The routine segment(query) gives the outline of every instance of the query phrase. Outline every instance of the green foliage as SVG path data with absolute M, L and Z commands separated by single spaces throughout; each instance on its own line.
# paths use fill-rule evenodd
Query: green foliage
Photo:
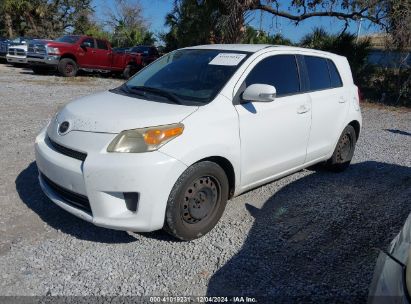
M 208 1 L 186 0 L 177 0 L 175 2 L 173 10 L 166 16 L 165 25 L 170 27 L 170 31 L 161 35 L 162 40 L 165 42 L 167 50 L 172 50 L 178 48 L 200 44 L 217 43 L 222 41 L 223 31 L 219 29 L 217 21 L 221 17 L 223 8 L 221 1 Z
M 71 32 L 78 27 L 81 29 L 88 21 L 88 17 L 93 11 L 91 5 L 91 0 L 2 0 L 0 3 L 0 15 L 4 16 L 4 20 L 1 24 L 4 26 L 3 31 L 8 37 L 18 36 L 16 35 L 29 36 L 43 38 L 53 38 L 67 32 Z
M 358 41 L 355 35 L 350 33 L 332 34 L 327 33 L 323 28 L 315 28 L 312 33 L 308 34 L 301 39 L 300 44 L 303 47 L 317 49 L 332 52 L 347 57 L 353 73 L 354 80 L 358 83 L 362 83 L 366 77 L 371 68 L 366 61 L 371 49 L 369 40 L 363 39 Z
M 242 41 L 243 43 L 256 44 L 263 44 L 284 45 L 292 45 L 291 41 L 280 34 L 272 35 L 270 35 L 263 31 L 258 31 L 252 27 L 248 26 L 247 25 L 245 32 L 244 37 Z

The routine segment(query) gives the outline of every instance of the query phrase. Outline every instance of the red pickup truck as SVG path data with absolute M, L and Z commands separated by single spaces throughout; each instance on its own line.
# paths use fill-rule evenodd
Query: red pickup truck
M 57 70 L 62 76 L 69 77 L 75 76 L 80 69 L 91 72 L 110 73 L 108 72 L 122 73 L 125 78 L 129 78 L 139 69 L 157 58 L 154 56 L 148 57 L 141 53 L 129 52 L 115 52 L 108 41 L 87 36 L 75 35 L 67 35 L 52 41 L 34 41 L 29 43 L 27 54 L 27 61 L 30 65 L 34 73 L 42 74 L 51 69 Z

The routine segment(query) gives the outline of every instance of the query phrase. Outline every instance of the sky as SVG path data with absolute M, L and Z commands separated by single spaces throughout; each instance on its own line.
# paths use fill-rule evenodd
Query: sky
M 297 26 L 292 22 L 284 18 L 276 17 L 268 13 L 264 13 L 254 12 L 249 17 L 247 21 L 252 26 L 259 30 L 261 25 L 261 29 L 271 34 L 280 33 L 294 42 L 298 42 L 304 35 L 311 32 L 314 27 L 321 27 L 331 33 L 335 33 L 341 30 L 344 26 L 344 22 L 333 18 L 318 17 L 314 18 L 310 18 L 303 21 Z M 149 25 L 150 30 L 155 33 L 167 32 L 167 28 L 164 24 L 165 17 L 172 9 L 174 0 L 139 0 L 143 8 L 143 14 Z M 104 19 L 104 15 L 107 10 L 115 10 L 115 0 L 93 0 L 93 5 L 95 10 L 95 14 L 98 20 Z M 360 35 L 377 32 L 378 28 L 369 25 L 367 22 L 363 21 L 361 25 Z M 354 33 L 358 33 L 359 22 L 351 22 L 348 31 Z

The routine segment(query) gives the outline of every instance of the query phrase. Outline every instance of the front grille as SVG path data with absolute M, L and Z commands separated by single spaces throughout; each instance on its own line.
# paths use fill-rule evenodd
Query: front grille
M 32 55 L 34 54 L 37 55 L 46 55 L 46 48 L 44 44 L 29 44 L 28 47 L 28 51 L 26 51 Z
M 74 192 L 58 185 L 45 176 L 44 174 L 40 172 L 40 175 L 45 184 L 49 187 L 58 195 L 64 200 L 64 202 L 71 206 L 79 209 L 91 215 L 92 213 L 89 201 L 87 197 L 87 196 L 82 195 Z
M 82 152 L 77 151 L 63 146 L 55 142 L 51 139 L 48 136 L 47 138 L 51 146 L 58 152 L 64 155 L 83 161 L 85 161 L 87 154 Z
M 9 55 L 20 56 L 25 56 L 26 54 L 26 53 L 23 49 L 13 48 L 9 48 L 8 53 Z

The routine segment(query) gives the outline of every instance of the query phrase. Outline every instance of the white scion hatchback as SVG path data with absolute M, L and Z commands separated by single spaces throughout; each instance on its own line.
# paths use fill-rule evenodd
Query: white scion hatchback
M 358 90 L 353 81 L 349 65 L 345 57 L 320 51 L 283 46 L 261 45 L 206 45 L 180 49 L 165 55 L 139 72 L 131 79 L 116 89 L 82 98 L 66 105 L 36 138 L 35 150 L 41 188 L 52 201 L 67 211 L 96 225 L 121 230 L 145 232 L 163 228 L 176 237 L 185 240 L 195 239 L 209 232 L 219 221 L 228 199 L 248 190 L 323 161 L 333 171 L 343 171 L 350 163 L 360 131 L 361 119 Z

